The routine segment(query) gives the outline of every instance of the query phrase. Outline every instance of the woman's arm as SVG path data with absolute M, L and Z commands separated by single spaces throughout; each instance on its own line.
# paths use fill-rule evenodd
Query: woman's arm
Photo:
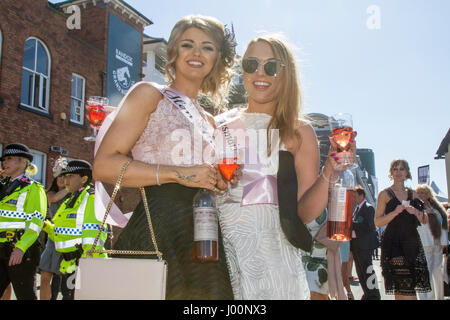
M 131 89 L 126 96 L 122 107 L 105 135 L 94 159 L 93 172 L 94 180 L 115 184 L 124 163 L 129 159 L 128 155 L 146 127 L 149 117 L 155 110 L 162 97 L 161 93 L 148 82 L 140 82 Z M 215 169 L 210 165 L 204 164 L 199 166 L 189 167 L 181 167 L 160 165 L 158 175 L 160 184 L 171 183 L 179 183 L 186 186 L 202 188 L 213 190 L 216 182 Z M 122 182 L 122 187 L 140 187 L 152 185 L 157 185 L 157 165 L 151 165 L 138 161 L 132 161 L 127 169 Z
M 384 190 L 378 195 L 377 205 L 375 213 L 375 217 L 374 221 L 376 226 L 379 227 L 384 226 L 388 224 L 399 214 L 404 210 L 404 206 L 402 205 L 398 205 L 395 210 L 385 215 L 385 211 L 387 202 L 391 199 L 385 190 Z
M 300 147 L 293 153 L 295 158 L 295 165 L 298 183 L 298 214 L 304 223 L 308 224 L 319 216 L 327 205 L 328 201 L 328 192 L 330 181 L 335 181 L 339 174 L 335 169 L 337 164 L 334 156 L 337 156 L 336 145 L 332 143 L 329 153 L 332 157 L 329 156 L 326 162 L 322 173 L 319 175 L 319 150 L 317 137 L 314 130 L 311 125 L 303 123 L 299 125 L 298 129 L 302 138 Z M 352 143 L 352 150 L 355 149 L 354 143 Z

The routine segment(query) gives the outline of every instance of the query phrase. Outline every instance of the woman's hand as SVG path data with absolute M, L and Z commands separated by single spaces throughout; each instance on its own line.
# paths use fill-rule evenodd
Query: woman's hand
M 215 164 L 214 167 L 216 170 L 216 174 L 217 182 L 216 187 L 220 190 L 226 190 L 227 188 L 227 183 L 220 172 L 218 165 L 219 164 Z M 232 178 L 230 182 L 232 186 L 235 186 L 238 182 L 240 178 L 242 175 L 243 164 L 238 164 L 238 169 L 235 170 Z
M 21 264 L 23 259 L 24 253 L 21 249 L 15 247 L 10 256 L 10 259 L 8 265 L 9 267 Z
M 418 216 L 419 212 L 419 210 L 418 210 L 412 206 L 408 206 L 404 208 L 406 209 L 405 210 L 410 214 Z
M 350 140 L 350 147 L 348 151 L 342 152 L 338 152 L 338 146 L 332 137 L 329 137 L 330 147 L 327 160 L 324 167 L 324 171 L 328 172 L 329 175 L 328 180 L 335 181 L 338 176 L 347 168 L 344 167 L 338 168 L 345 160 L 345 156 L 350 163 L 354 163 L 356 159 L 356 142 L 354 139 L 357 134 L 355 130 L 352 140 Z
M 217 173 L 215 168 L 211 164 L 204 164 L 191 167 L 179 167 L 174 169 L 175 174 L 177 183 L 188 187 L 199 188 L 205 188 L 213 191 L 217 183 Z
M 398 215 L 407 208 L 403 205 L 397 205 L 396 209 L 393 212 L 394 217 Z

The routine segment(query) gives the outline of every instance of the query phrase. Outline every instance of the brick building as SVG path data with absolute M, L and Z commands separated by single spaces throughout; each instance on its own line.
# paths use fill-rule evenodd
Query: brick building
M 39 167 L 39 172 L 34 178 L 47 186 L 52 182 L 52 166 L 61 153 L 70 158 L 82 158 L 92 163 L 94 143 L 82 139 L 93 132 L 84 116 L 84 101 L 90 96 L 107 96 L 112 76 L 107 67 L 111 63 L 109 46 L 112 42 L 110 28 L 112 19 L 119 20 L 136 31 L 139 37 L 138 50 L 142 51 L 143 28 L 153 23 L 122 0 L 73 0 L 53 4 L 45 0 L 1 0 L 0 6 L 0 143 L 2 148 L 12 142 L 25 143 L 35 155 L 34 163 Z M 138 69 L 140 79 L 142 75 L 142 56 L 133 62 Z M 79 30 L 74 22 L 79 22 Z

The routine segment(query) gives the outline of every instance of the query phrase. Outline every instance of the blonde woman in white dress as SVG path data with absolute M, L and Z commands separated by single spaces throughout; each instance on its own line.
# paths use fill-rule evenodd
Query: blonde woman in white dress
M 231 200 L 224 197 L 218 199 L 219 218 L 235 299 L 273 299 L 277 300 L 296 299 L 310 299 L 310 293 L 302 261 L 301 251 L 288 241 L 281 228 L 277 195 L 276 180 L 278 168 L 277 156 L 280 149 L 291 153 L 295 162 L 295 172 L 298 182 L 298 216 L 305 225 L 319 216 L 327 205 L 329 181 L 335 180 L 339 173 L 334 169 L 340 160 L 334 143 L 330 149 L 330 155 L 320 175 L 318 142 L 313 127 L 301 120 L 300 107 L 301 95 L 294 56 L 284 41 L 274 35 L 256 38 L 250 42 L 242 61 L 244 85 L 249 97 L 248 107 L 230 111 L 215 118 L 219 127 L 228 121 L 231 127 L 237 124 L 245 128 L 246 134 L 263 132 L 262 137 L 267 136 L 270 129 L 279 130 L 280 143 L 269 143 L 259 140 L 258 145 L 246 145 L 247 151 L 240 181 L 231 191 Z M 261 176 L 264 186 L 258 186 L 266 191 L 255 193 L 251 186 L 258 182 L 251 178 L 254 174 Z M 255 167 L 247 164 L 253 158 L 263 165 L 255 172 Z

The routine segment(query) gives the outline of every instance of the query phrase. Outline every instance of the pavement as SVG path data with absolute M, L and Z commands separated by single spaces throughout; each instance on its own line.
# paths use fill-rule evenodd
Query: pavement
M 381 273 L 380 260 L 373 260 L 373 264 L 381 297 L 381 300 L 394 300 L 394 295 L 385 295 L 384 282 Z M 363 294 L 363 291 L 358 281 L 351 281 L 351 289 L 354 296 L 355 300 L 360 300 Z M 37 274 L 36 283 L 38 294 L 39 297 L 39 292 L 40 276 L 41 275 Z M 353 265 L 352 276 L 357 277 L 357 275 L 354 263 Z M 62 301 L 62 296 L 60 292 L 57 299 Z M 13 291 L 12 296 L 12 300 L 16 300 L 16 298 Z M 450 300 L 450 297 L 445 297 L 445 300 Z
M 380 292 L 381 298 L 381 300 L 395 300 L 393 295 L 386 295 L 385 293 L 384 282 L 381 272 L 380 260 L 373 260 L 373 265 L 375 272 L 377 280 L 378 288 Z M 360 285 L 358 280 L 350 282 L 353 295 L 355 299 L 356 300 L 360 300 L 363 295 L 363 291 Z M 357 277 L 356 269 L 355 268 L 355 264 L 353 264 L 352 276 Z

